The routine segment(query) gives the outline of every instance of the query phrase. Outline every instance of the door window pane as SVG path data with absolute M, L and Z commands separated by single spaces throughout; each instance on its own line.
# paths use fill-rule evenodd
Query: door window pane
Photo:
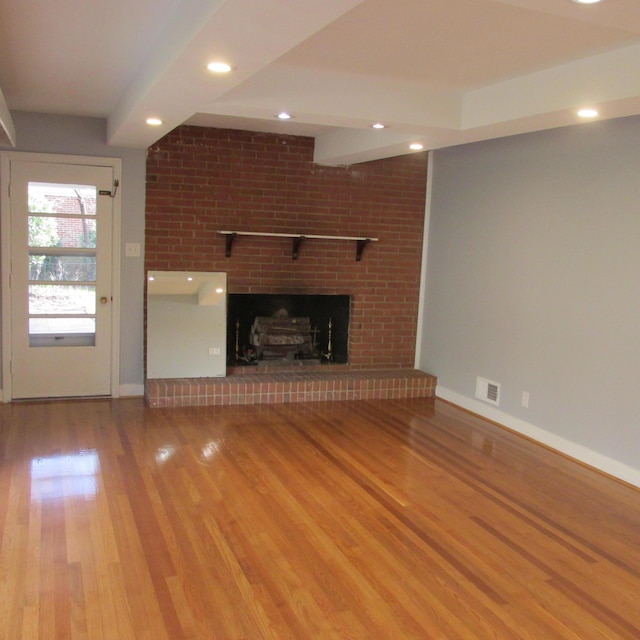
M 95 333 L 95 318 L 88 317 L 84 318 L 54 317 L 48 318 L 29 318 L 29 331 L 31 335 L 40 334 L 91 334 Z
M 48 183 L 28 182 L 28 206 L 29 212 L 42 214 L 47 213 L 88 216 L 96 216 L 96 187 L 91 185 L 77 185 Z
M 77 248 L 96 248 L 96 218 L 77 217 L 44 216 L 30 215 L 28 219 L 28 228 L 29 234 L 28 243 L 29 247 L 54 247 Z
M 50 285 L 30 284 L 29 289 L 29 314 L 46 314 L 50 315 L 71 314 L 86 314 L 95 315 L 96 309 L 96 287 L 87 285 Z
M 66 255 L 50 255 L 42 254 L 29 254 L 29 280 L 34 281 L 77 281 L 94 282 L 96 278 L 96 255 L 90 256 Z

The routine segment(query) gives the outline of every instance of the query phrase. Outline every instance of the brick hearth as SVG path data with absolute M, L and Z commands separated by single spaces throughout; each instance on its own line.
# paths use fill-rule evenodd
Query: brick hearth
M 371 399 L 396 399 L 435 396 L 436 377 L 414 369 L 393 369 L 395 370 L 325 371 L 240 373 L 221 378 L 202 378 L 147 380 L 145 386 L 145 401 L 152 408 L 169 407 L 282 403 Z

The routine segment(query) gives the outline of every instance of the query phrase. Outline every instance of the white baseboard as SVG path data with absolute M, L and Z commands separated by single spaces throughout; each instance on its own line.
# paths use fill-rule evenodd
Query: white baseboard
M 144 385 L 142 384 L 139 385 L 135 384 L 130 384 L 128 385 L 120 385 L 118 390 L 119 396 L 113 395 L 113 397 L 144 397 Z M 4 393 L 2 388 L 0 388 L 0 403 L 9 402 L 11 401 L 11 398 L 5 398 Z
M 144 397 L 144 384 L 126 384 L 119 386 L 119 397 Z
M 583 446 L 554 434 L 479 401 L 462 395 L 438 384 L 436 391 L 436 396 L 517 432 L 585 464 L 630 484 L 640 488 L 640 469 L 634 468 Z

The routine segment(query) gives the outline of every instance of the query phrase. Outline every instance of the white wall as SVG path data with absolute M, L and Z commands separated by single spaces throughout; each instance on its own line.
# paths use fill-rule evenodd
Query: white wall
M 143 258 L 125 258 L 124 242 L 137 242 L 144 246 L 146 151 L 106 146 L 106 123 L 104 119 L 12 112 L 12 116 L 16 131 L 16 148 L 0 147 L 7 150 L 30 152 L 121 158 L 122 162 L 121 277 L 120 370 L 120 395 L 141 395 L 143 391 L 143 312 L 144 266 Z
M 604 121 L 440 150 L 434 156 L 425 306 L 420 368 L 439 376 L 438 394 L 525 433 L 634 484 L 640 485 L 640 117 Z M 499 409 L 474 399 L 476 375 L 501 383 L 501 401 Z M 529 409 L 521 407 L 522 390 L 530 393 Z
M 192 295 L 149 295 L 147 305 L 147 374 L 150 379 L 167 378 L 217 377 L 226 375 L 226 296 L 221 296 L 218 304 L 200 304 L 197 293 Z M 217 353 L 211 354 L 208 350 L 218 348 Z

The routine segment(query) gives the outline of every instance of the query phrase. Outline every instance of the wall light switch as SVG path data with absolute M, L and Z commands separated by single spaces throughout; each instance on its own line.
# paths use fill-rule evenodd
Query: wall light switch
M 125 253 L 126 257 L 141 257 L 141 244 L 139 243 L 129 242 L 125 244 Z
M 209 355 L 221 355 L 221 351 L 220 348 L 212 347 L 210 347 L 208 351 Z

